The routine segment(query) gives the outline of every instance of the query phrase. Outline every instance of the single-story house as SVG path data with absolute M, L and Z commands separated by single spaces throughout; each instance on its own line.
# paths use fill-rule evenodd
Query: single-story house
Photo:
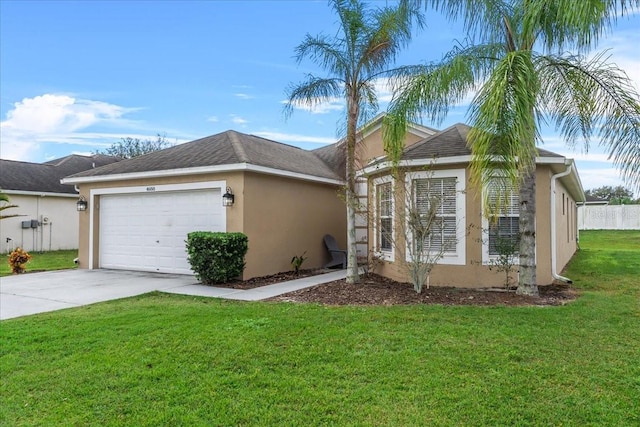
M 89 206 L 80 219 L 80 268 L 112 268 L 190 274 L 184 243 L 188 232 L 197 230 L 238 231 L 249 235 L 249 244 L 244 279 L 290 270 L 291 258 L 306 251 L 308 258 L 302 268 L 320 267 L 329 259 L 322 239 L 325 234 L 333 234 L 341 247 L 346 247 L 346 209 L 341 195 L 344 184 L 344 140 L 316 150 L 309 151 L 239 132 L 229 131 L 67 177 L 62 183 L 76 185 Z M 439 187 L 449 206 L 446 232 L 441 233 L 440 240 L 448 242 L 444 255 L 432 273 L 432 284 L 472 287 L 497 286 L 503 281 L 501 274 L 490 270 L 488 265 L 495 254 L 491 236 L 517 233 L 517 203 L 497 222 L 483 218 L 480 193 L 468 185 L 470 152 L 466 145 L 467 126 L 459 124 L 442 131 L 414 124 L 409 127 L 401 166 L 403 183 L 419 185 L 423 190 Z M 403 235 L 398 213 L 405 193 L 391 176 L 382 145 L 381 115 L 360 130 L 358 188 L 360 210 L 357 221 L 358 256 L 362 259 L 378 256 L 384 261 L 376 272 L 397 280 L 409 281 L 402 264 L 407 260 L 403 249 L 411 240 Z M 549 284 L 576 251 L 576 202 L 584 201 L 584 193 L 572 160 L 541 149 L 537 162 L 537 256 L 539 284 Z M 224 207 L 222 201 L 224 193 L 234 194 L 234 205 Z M 500 224 L 497 231 L 490 228 L 493 223 Z
M 79 229 L 77 208 L 78 193 L 73 186 L 60 184 L 61 179 L 72 174 L 119 161 L 120 158 L 98 154 L 89 156 L 72 155 L 42 163 L 35 163 L 0 159 L 0 189 L 9 196 L 12 204 L 19 206 L 6 213 L 23 215 L 18 217 L 4 219 L 0 225 L 0 241 L 2 245 L 0 252 L 7 252 L 17 247 L 21 247 L 28 251 L 43 251 L 78 248 Z

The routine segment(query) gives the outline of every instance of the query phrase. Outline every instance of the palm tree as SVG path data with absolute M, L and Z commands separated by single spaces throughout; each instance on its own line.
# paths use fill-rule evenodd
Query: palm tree
M 355 216 L 357 199 L 355 194 L 356 182 L 355 172 L 357 133 L 358 126 L 366 121 L 378 111 L 378 106 L 375 85 L 377 79 L 390 72 L 389 67 L 399 51 L 411 39 L 411 26 L 415 20 L 420 27 L 423 20 L 416 7 L 410 7 L 409 2 L 403 0 L 395 7 L 387 7 L 369 10 L 361 0 L 331 0 L 330 3 L 339 18 L 339 33 L 332 37 L 324 35 L 312 36 L 307 34 L 304 41 L 296 47 L 296 57 L 299 63 L 306 58 L 327 71 L 330 77 L 319 77 L 309 74 L 302 83 L 290 86 L 287 91 L 288 101 L 285 112 L 289 116 L 297 103 L 312 107 L 328 100 L 337 98 L 346 100 L 346 196 L 348 239 L 347 283 L 356 283 L 359 279 L 356 250 Z
M 540 124 L 553 122 L 568 144 L 574 146 L 583 138 L 586 149 L 592 136 L 598 136 L 627 181 L 640 186 L 640 98 L 624 72 L 607 61 L 605 54 L 598 54 L 590 59 L 584 56 L 592 44 L 621 16 L 640 6 L 640 0 L 579 0 L 433 0 L 427 2 L 450 18 L 463 20 L 469 33 L 468 41 L 452 50 L 441 61 L 408 74 L 397 82 L 397 95 L 391 105 L 385 133 L 389 146 L 397 148 L 403 140 L 407 120 L 417 120 L 421 113 L 426 113 L 435 121 L 443 120 L 450 106 L 460 102 L 471 92 L 476 92 L 467 114 L 473 130 L 469 133 L 468 140 L 473 156 L 471 167 L 472 181 L 483 189 L 497 173 L 506 174 L 511 184 L 518 187 L 520 200 L 519 294 L 538 295 L 535 259 L 535 220 L 536 210 L 535 187 L 535 163 Z M 566 49 L 573 49 L 576 53 L 566 53 Z
M 2 212 L 7 209 L 14 208 L 18 207 L 18 206 L 10 203 L 10 200 L 7 194 L 1 191 L 0 192 L 0 212 Z M 15 217 L 22 216 L 24 215 L 15 214 L 3 215 L 5 214 L 0 214 L 0 220 Z

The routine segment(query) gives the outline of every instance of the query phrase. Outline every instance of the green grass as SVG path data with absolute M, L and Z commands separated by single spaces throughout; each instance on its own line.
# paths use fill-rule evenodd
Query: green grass
M 583 294 L 577 301 L 562 307 L 445 307 L 441 306 L 333 307 L 279 303 L 247 303 L 155 293 L 138 297 L 1 322 L 0 328 L 0 425 L 134 425 L 138 426 L 355 425 L 450 426 L 503 425 L 636 426 L 640 424 L 640 331 L 639 282 L 640 232 L 626 232 L 623 239 L 608 232 L 581 232 L 581 251 L 563 274 L 572 278 Z
M 73 261 L 78 255 L 78 250 L 58 250 L 60 251 L 42 252 L 44 253 L 30 252 L 32 258 L 26 265 L 27 272 L 46 271 L 53 270 L 72 269 L 77 267 Z M 0 263 L 0 276 L 12 275 L 11 268 L 8 263 L 8 254 L 3 254 Z

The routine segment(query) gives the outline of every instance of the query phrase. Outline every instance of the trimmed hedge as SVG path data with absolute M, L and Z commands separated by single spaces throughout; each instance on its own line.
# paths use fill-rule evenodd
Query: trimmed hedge
M 248 237 L 242 233 L 208 232 L 199 231 L 188 233 L 186 244 L 188 255 L 188 260 L 197 279 L 206 284 L 224 283 L 241 275 L 245 267 L 244 259 L 248 249 Z

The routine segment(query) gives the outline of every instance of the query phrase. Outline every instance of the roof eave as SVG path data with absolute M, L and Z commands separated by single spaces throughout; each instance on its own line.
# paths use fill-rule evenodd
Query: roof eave
M 287 177 L 297 179 L 334 185 L 344 185 L 342 180 L 288 171 L 245 163 L 237 163 L 223 165 L 186 168 L 140 172 L 78 177 L 67 177 L 62 179 L 61 183 L 74 185 L 91 183 L 108 182 L 137 179 L 150 179 L 164 177 L 195 175 L 230 172 L 247 171 Z
M 67 193 L 49 192 L 37 191 L 17 190 L 3 189 L 2 191 L 7 194 L 10 195 L 36 196 L 43 197 L 54 197 L 73 198 L 77 198 L 78 194 Z

